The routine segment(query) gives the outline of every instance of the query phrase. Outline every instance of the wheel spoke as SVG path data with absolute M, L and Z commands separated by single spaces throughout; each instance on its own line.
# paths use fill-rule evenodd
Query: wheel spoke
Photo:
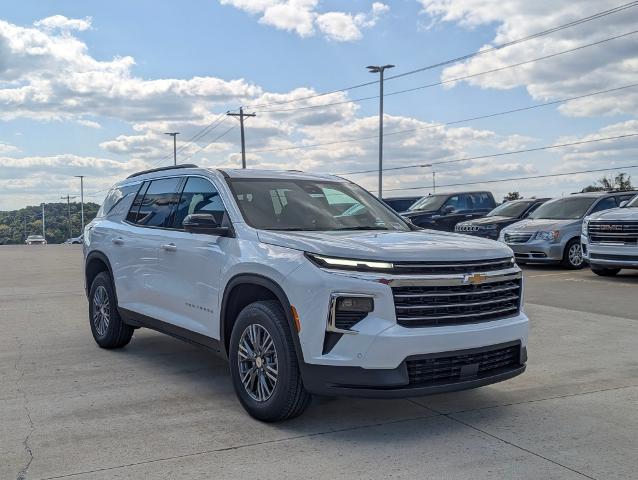
M 249 396 L 259 402 L 267 401 L 273 394 L 278 380 L 278 368 L 277 353 L 274 341 L 267 329 L 259 324 L 251 324 L 245 328 L 239 340 L 237 358 L 240 377 L 242 383 Z

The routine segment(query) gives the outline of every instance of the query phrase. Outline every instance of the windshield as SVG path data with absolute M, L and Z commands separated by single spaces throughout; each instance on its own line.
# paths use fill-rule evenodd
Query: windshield
M 288 179 L 227 179 L 246 223 L 255 228 L 269 230 L 312 231 L 364 230 L 391 230 L 410 231 L 409 227 L 403 219 L 363 189 L 351 183 Z
M 638 208 L 638 195 L 637 195 L 630 200 L 626 206 L 628 208 Z
M 30 235 L 26 238 L 29 239 L 36 240 L 40 240 L 44 238 L 43 236 L 39 235 Z
M 578 219 L 583 217 L 591 206 L 596 201 L 596 197 L 566 197 L 553 200 L 548 202 L 539 207 L 536 211 L 531 214 L 529 218 L 536 219 Z
M 431 195 L 424 197 L 417 201 L 410 207 L 410 211 L 421 210 L 437 210 L 441 207 L 448 197 L 448 195 Z
M 509 201 L 497 207 L 486 215 L 489 217 L 498 216 L 513 218 L 517 218 L 524 213 L 527 209 L 533 202 L 529 201 Z

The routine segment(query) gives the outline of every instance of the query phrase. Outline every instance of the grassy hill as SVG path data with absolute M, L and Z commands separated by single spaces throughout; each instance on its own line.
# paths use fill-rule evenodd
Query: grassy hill
M 42 234 L 42 206 L 30 206 L 22 209 L 11 211 L 0 211 L 0 245 L 24 243 L 26 236 L 33 234 Z M 63 243 L 69 236 L 67 203 L 47 203 L 45 207 L 45 216 L 46 238 L 49 243 Z M 72 236 L 76 237 L 81 234 L 81 226 L 80 203 L 70 203 Z M 85 224 L 91 221 L 95 216 L 99 208 L 97 203 L 84 203 L 84 210 Z

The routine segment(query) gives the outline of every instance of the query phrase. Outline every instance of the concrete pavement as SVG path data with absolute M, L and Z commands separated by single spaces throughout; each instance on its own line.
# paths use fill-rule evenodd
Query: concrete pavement
M 94 344 L 87 322 L 87 305 L 83 290 L 81 249 L 77 246 L 0 247 L 0 429 L 0 479 L 49 479 L 322 478 L 519 478 L 523 479 L 638 478 L 638 322 L 638 273 L 624 274 L 616 279 L 600 279 L 587 270 L 572 273 L 551 267 L 526 267 L 526 308 L 532 320 L 528 372 L 514 380 L 471 391 L 406 400 L 318 399 L 302 417 L 280 424 L 262 424 L 250 418 L 236 400 L 225 363 L 205 351 L 145 329 L 137 330 L 131 344 L 121 351 L 103 351 Z

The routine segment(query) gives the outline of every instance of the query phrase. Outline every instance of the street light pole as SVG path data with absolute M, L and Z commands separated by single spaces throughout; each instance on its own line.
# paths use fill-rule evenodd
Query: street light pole
M 366 66 L 371 73 L 379 73 L 380 79 L 380 93 L 379 100 L 380 98 L 379 109 L 379 162 L 378 185 L 378 197 L 382 199 L 382 188 L 383 180 L 382 182 L 383 162 L 383 117 L 384 113 L 383 111 L 384 89 L 384 70 L 392 68 L 395 66 L 388 64 L 390 65 L 376 66 Z
M 72 236 L 71 218 L 70 203 L 70 199 L 72 198 L 76 198 L 75 196 L 71 197 L 68 193 L 66 197 L 61 197 L 62 200 L 66 199 L 67 201 L 67 215 L 69 238 L 73 237 Z
M 433 169 L 432 173 L 432 177 L 433 193 L 437 192 L 436 191 L 436 181 L 435 177 L 436 173 Z
M 174 149 L 174 163 L 175 167 L 177 165 L 176 148 L 176 136 L 181 132 L 166 132 L 165 134 L 173 137 Z
M 85 176 L 81 175 L 77 175 L 76 178 L 80 178 L 81 188 L 81 236 L 84 232 L 84 210 L 83 206 L 84 202 L 83 191 L 83 180 Z

